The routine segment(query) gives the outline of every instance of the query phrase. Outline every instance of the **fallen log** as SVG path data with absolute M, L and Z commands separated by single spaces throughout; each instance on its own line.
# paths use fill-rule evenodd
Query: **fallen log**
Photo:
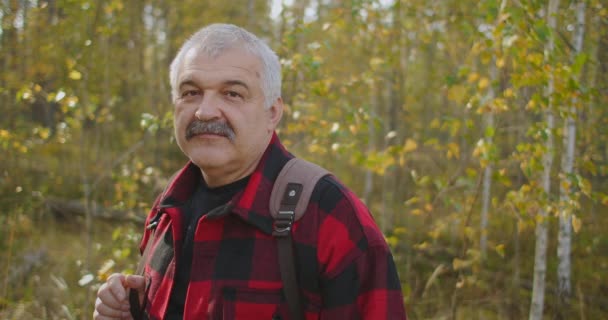
M 85 202 L 81 200 L 72 200 L 50 197 L 44 199 L 44 204 L 50 214 L 51 213 L 56 219 L 63 220 L 71 220 L 77 217 L 86 217 L 87 212 Z M 91 202 L 89 211 L 92 218 L 118 222 L 131 222 L 139 224 L 143 224 L 145 221 L 145 213 L 139 212 L 107 208 L 95 202 Z

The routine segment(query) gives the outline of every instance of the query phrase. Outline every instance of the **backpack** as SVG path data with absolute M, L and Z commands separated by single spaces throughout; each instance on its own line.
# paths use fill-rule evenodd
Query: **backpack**
M 312 193 L 318 181 L 325 176 L 331 173 L 317 165 L 302 159 L 293 158 L 285 164 L 274 183 L 270 198 L 269 205 L 270 212 L 274 220 L 272 236 L 277 240 L 277 252 L 281 277 L 283 284 L 283 289 L 289 308 L 291 319 L 296 320 L 304 320 L 305 316 L 302 304 L 302 300 L 297 281 L 295 262 L 293 249 L 292 230 L 293 223 L 301 218 L 306 211 Z M 134 320 L 143 319 L 143 310 L 140 305 L 138 291 L 130 290 L 129 294 L 130 310 Z M 136 274 L 143 274 L 144 266 L 153 241 L 154 232 L 147 243 L 137 268 Z

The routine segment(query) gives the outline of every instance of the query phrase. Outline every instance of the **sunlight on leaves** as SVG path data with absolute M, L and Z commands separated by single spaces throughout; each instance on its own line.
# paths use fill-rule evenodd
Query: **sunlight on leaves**
M 501 258 L 505 258 L 505 246 L 504 244 L 500 244 L 496 246 L 494 248 L 497 253 Z
M 572 226 L 575 233 L 579 233 L 579 230 L 580 232 L 582 225 L 582 221 L 575 215 L 573 215 L 571 216 L 572 220 Z
M 116 265 L 116 262 L 112 259 L 108 259 L 102 264 L 97 273 L 97 278 L 101 281 L 105 281 L 112 274 L 114 266 Z
M 466 269 L 472 266 L 473 262 L 472 260 L 465 260 L 457 258 L 454 258 L 452 264 L 452 268 L 457 271 L 459 270 Z
M 413 151 L 417 149 L 418 146 L 416 142 L 412 139 L 408 138 L 405 143 L 402 150 L 403 153 L 408 153 Z
M 69 72 L 69 78 L 73 80 L 79 80 L 82 78 L 82 74 L 79 71 L 73 70 Z
M 81 286 L 85 286 L 89 284 L 95 279 L 94 275 L 89 273 L 89 274 L 84 275 L 78 282 L 79 285 Z

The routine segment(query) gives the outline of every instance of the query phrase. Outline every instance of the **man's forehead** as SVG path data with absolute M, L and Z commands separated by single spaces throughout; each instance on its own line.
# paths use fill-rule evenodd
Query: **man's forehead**
M 261 65 L 260 59 L 250 53 L 243 48 L 236 47 L 234 48 L 228 48 L 220 52 L 215 56 L 211 56 L 203 51 L 196 48 L 192 48 L 187 51 L 184 56 L 184 62 L 182 66 L 184 71 L 193 70 L 209 71 L 244 72 L 248 73 L 260 79 Z

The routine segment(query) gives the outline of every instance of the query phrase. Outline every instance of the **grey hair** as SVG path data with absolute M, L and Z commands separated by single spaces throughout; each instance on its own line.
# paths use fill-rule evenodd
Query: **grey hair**
M 253 34 L 246 30 L 237 26 L 229 24 L 211 24 L 199 30 L 188 39 L 182 46 L 175 57 L 170 66 L 170 82 L 173 101 L 176 101 L 178 94 L 178 72 L 180 67 L 187 52 L 193 48 L 199 52 L 214 58 L 223 52 L 234 47 L 242 46 L 250 53 L 260 59 L 262 65 L 261 86 L 265 100 L 265 107 L 268 108 L 281 96 L 281 67 L 276 53 L 265 43 Z

